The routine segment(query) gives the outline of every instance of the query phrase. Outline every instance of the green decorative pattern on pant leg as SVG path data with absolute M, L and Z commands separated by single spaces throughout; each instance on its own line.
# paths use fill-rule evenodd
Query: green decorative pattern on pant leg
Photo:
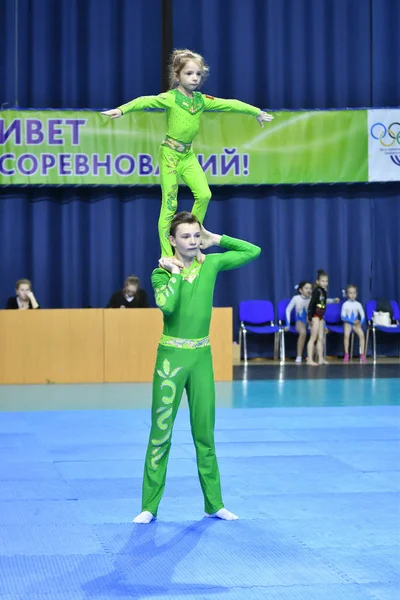
M 162 431 L 166 431 L 165 435 L 160 438 L 151 438 L 151 444 L 155 447 L 150 451 L 153 457 L 150 461 L 151 469 L 157 470 L 159 461 L 167 450 L 167 448 L 161 449 L 161 446 L 169 442 L 172 432 L 172 427 L 168 429 L 169 425 L 166 421 L 170 418 L 173 412 L 173 408 L 172 405 L 176 397 L 176 383 L 172 380 L 179 372 L 182 368 L 181 366 L 177 367 L 171 372 L 171 364 L 168 359 L 164 359 L 162 365 L 162 370 L 158 369 L 156 371 L 158 375 L 162 380 L 160 386 L 160 390 L 167 386 L 171 391 L 171 396 L 162 396 L 161 402 L 165 405 L 157 408 L 156 413 L 159 414 L 156 421 L 157 428 Z
M 164 422 L 171 416 L 172 412 L 172 407 L 168 409 L 167 409 L 158 417 L 157 421 L 157 425 L 160 430 L 165 431 L 168 427 L 168 425 Z
M 172 430 L 169 430 L 164 437 L 163 437 L 159 439 L 152 439 L 151 442 L 154 446 L 160 446 L 167 442 L 169 439 L 172 433 Z M 155 448 L 152 453 L 152 454 L 156 454 L 158 448 Z
M 171 188 L 169 192 L 167 194 L 167 207 L 169 211 L 174 212 L 176 211 L 177 207 L 178 184 L 174 184 Z
M 164 380 L 161 384 L 161 388 L 168 387 L 171 391 L 171 395 L 169 396 L 164 396 L 162 397 L 162 401 L 165 405 L 169 405 L 172 404 L 175 398 L 176 394 L 176 385 L 173 381 L 169 380 Z
M 151 467 L 153 470 L 157 470 L 159 461 L 166 452 L 167 450 L 166 448 L 162 450 L 161 453 L 151 459 L 150 464 L 151 462 Z

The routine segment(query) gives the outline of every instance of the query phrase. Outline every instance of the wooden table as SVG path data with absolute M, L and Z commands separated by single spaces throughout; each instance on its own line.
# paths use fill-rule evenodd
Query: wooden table
M 160 309 L 78 309 L 74 310 L 30 310 L 0 311 L 0 384 L 71 383 L 127 382 L 151 382 L 158 342 L 162 328 L 162 315 Z M 232 308 L 214 308 L 210 332 L 213 354 L 215 377 L 216 381 L 232 381 Z

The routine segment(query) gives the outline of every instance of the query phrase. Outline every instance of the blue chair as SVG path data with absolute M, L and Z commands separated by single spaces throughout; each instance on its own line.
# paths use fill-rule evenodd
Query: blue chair
M 340 334 L 338 335 L 344 336 L 344 325 L 341 316 L 342 303 L 334 303 L 326 305 L 325 319 L 327 330 L 331 333 Z M 354 333 L 352 330 L 350 337 L 350 358 L 353 359 L 354 339 Z M 326 345 L 326 337 L 325 339 L 325 347 Z
M 240 345 L 243 339 L 244 357 L 244 361 L 246 365 L 248 361 L 247 346 L 247 333 L 256 334 L 274 334 L 276 344 L 276 334 L 280 335 L 280 357 L 282 361 L 282 336 L 281 327 L 274 325 L 274 307 L 271 301 L 263 300 L 249 300 L 240 302 L 239 309 L 240 324 L 239 339 Z
M 282 299 L 278 304 L 278 323 L 281 329 L 281 363 L 285 363 L 285 334 L 288 333 L 299 335 L 294 325 L 296 320 L 295 309 L 291 310 L 290 321 L 290 325 L 288 331 L 285 331 L 286 325 L 286 309 L 291 299 Z
M 379 331 L 391 334 L 400 334 L 400 309 L 398 304 L 395 300 L 390 300 L 391 305 L 393 310 L 393 319 L 395 323 L 392 327 L 388 327 L 377 325 L 373 322 L 373 314 L 377 308 L 377 300 L 371 300 L 366 303 L 366 314 L 368 325 L 366 347 L 367 349 L 367 345 L 369 336 L 369 332 L 372 331 L 373 343 L 373 361 L 376 362 L 376 332 Z M 400 346 L 399 348 L 399 357 L 400 355 Z
M 286 327 L 286 309 L 291 299 L 282 299 L 278 304 L 278 322 L 282 327 Z M 292 333 L 297 333 L 297 332 L 294 326 L 295 322 L 295 309 L 292 309 L 290 317 L 290 324 L 289 331 Z

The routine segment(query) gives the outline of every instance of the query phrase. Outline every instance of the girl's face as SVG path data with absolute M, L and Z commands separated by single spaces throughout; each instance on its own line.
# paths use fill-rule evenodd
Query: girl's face
M 30 290 L 30 286 L 27 284 L 21 284 L 16 291 L 18 297 L 22 300 L 26 301 L 28 298 L 27 294 Z
M 191 260 L 195 257 L 200 246 L 201 241 L 200 226 L 198 223 L 187 224 L 181 223 L 176 230 L 175 237 L 171 236 L 169 238 L 171 244 L 183 259 Z
M 321 276 L 317 281 L 318 285 L 322 288 L 326 290 L 328 286 L 328 277 L 326 276 Z
M 306 297 L 311 297 L 312 293 L 312 285 L 311 283 L 307 283 L 301 288 L 299 290 L 301 294 L 302 295 Z
M 138 287 L 132 284 L 129 284 L 125 289 L 125 293 L 127 297 L 133 298 L 137 292 Z
M 178 76 L 179 85 L 187 91 L 191 93 L 200 85 L 202 77 L 202 70 L 200 64 L 192 60 L 189 60 L 181 70 Z
M 355 300 L 357 297 L 357 288 L 354 287 L 350 287 L 347 292 L 347 296 L 349 300 Z

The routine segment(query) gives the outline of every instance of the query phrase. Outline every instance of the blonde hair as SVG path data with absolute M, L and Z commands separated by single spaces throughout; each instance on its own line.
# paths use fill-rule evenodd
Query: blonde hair
M 30 280 L 26 279 L 21 279 L 16 282 L 16 290 L 18 290 L 20 286 L 25 284 L 29 286 L 30 289 L 32 289 L 32 284 Z
M 353 284 L 348 284 L 345 289 L 346 296 L 347 296 L 350 289 L 355 289 L 357 293 L 358 291 L 357 286 Z
M 188 49 L 175 49 L 171 56 L 169 68 L 169 81 L 170 89 L 175 88 L 178 84 L 177 77 L 188 62 L 192 60 L 198 63 L 202 72 L 200 85 L 204 83 L 209 73 L 209 67 L 201 55 Z
M 140 282 L 139 277 L 138 277 L 134 275 L 131 275 L 127 277 L 124 283 L 124 289 L 126 289 L 129 285 L 133 285 L 138 287 L 139 289 L 140 285 Z

